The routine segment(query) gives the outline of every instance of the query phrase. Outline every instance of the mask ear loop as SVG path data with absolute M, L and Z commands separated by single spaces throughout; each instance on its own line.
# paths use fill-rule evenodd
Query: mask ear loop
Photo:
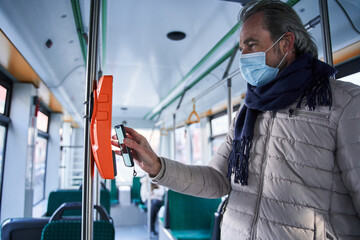
M 282 34 L 269 48 L 265 51 L 265 53 L 269 50 L 280 41 L 285 34 L 286 33 Z
M 276 68 L 280 68 L 279 67 L 284 60 L 288 53 L 287 51 L 284 56 Z

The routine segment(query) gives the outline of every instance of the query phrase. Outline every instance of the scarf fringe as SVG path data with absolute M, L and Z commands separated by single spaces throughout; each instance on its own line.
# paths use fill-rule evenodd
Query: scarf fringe
M 310 111 L 314 111 L 316 107 L 321 105 L 324 106 L 329 106 L 329 110 L 331 110 L 332 102 L 332 95 L 330 83 L 328 76 L 324 76 L 323 79 L 320 79 L 313 85 L 314 86 L 303 92 L 298 103 L 296 107 L 301 109 L 301 103 L 306 96 L 306 101 L 305 106 L 309 106 L 308 107 Z
M 250 137 L 243 137 L 239 140 L 234 140 L 233 143 L 233 149 L 229 158 L 228 169 L 227 177 L 231 180 L 231 174 L 234 173 L 234 182 L 237 183 L 241 182 L 241 185 L 248 185 L 248 162 L 249 156 L 252 140 Z

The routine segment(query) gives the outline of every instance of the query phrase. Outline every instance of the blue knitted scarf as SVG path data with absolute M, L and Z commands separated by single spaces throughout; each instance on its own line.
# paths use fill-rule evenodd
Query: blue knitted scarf
M 314 58 L 307 53 L 300 56 L 287 67 L 272 81 L 260 87 L 255 87 L 249 84 L 247 86 L 247 91 L 244 104 L 236 120 L 233 144 L 233 148 L 228 160 L 228 172 L 227 176 L 230 181 L 232 173 L 234 176 L 234 183 L 241 183 L 241 185 L 248 185 L 248 167 L 249 155 L 253 136 L 254 128 L 258 113 L 264 111 L 276 111 L 284 108 L 292 104 L 299 98 L 297 106 L 300 109 L 302 100 L 306 98 L 306 105 L 310 111 L 314 110 L 317 105 L 329 106 L 329 110 L 331 109 L 332 101 L 331 89 L 329 81 L 329 77 L 334 76 L 337 71 L 329 65 Z

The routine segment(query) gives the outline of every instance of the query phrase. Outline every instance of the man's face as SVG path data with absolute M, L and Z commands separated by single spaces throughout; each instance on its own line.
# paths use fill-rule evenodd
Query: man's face
M 265 25 L 263 23 L 263 18 L 262 13 L 256 13 L 247 19 L 244 23 L 241 30 L 240 35 L 239 47 L 243 54 L 258 52 L 265 52 L 274 43 L 271 38 L 271 35 L 269 31 L 265 29 Z M 277 67 L 283 57 L 285 53 L 282 53 L 278 44 L 282 44 L 280 40 L 279 42 L 266 52 L 266 65 L 273 67 Z

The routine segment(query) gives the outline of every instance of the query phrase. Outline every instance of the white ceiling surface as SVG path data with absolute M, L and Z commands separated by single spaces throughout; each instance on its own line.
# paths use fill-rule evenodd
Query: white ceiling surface
M 241 4 L 216 0 L 107 0 L 106 58 L 101 60 L 103 73 L 114 76 L 113 109 L 113 125 L 126 120 L 130 126 L 137 127 L 141 125 L 151 127 L 153 121 L 143 121 L 144 116 L 163 100 L 181 80 L 236 23 Z M 1 0 L 0 5 L 0 27 L 24 56 L 71 115 L 81 126 L 84 109 L 85 75 L 85 65 L 81 52 L 70 1 L 28 0 Z M 329 0 L 330 21 L 333 50 L 337 50 L 352 43 L 360 40 L 360 35 L 353 30 L 345 16 L 334 0 Z M 185 94 L 182 105 L 187 104 L 177 114 L 177 120 L 185 120 L 192 110 L 191 99 L 221 79 L 228 63 L 228 59 Z M 187 86 L 229 50 L 238 39 L 237 31 L 190 77 L 179 86 L 178 92 Z M 201 113 L 214 104 L 218 104 L 227 97 L 226 83 L 196 102 L 196 110 Z M 302 0 L 293 7 L 305 23 L 319 15 L 317 0 Z M 340 0 L 358 27 L 360 22 L 360 8 L 357 0 Z M 85 32 L 88 32 L 90 0 L 80 0 L 80 4 Z M 238 97 L 245 89 L 245 81 L 239 75 L 233 78 L 233 97 Z M 169 31 L 182 31 L 186 33 L 186 39 L 179 41 L 171 41 L 166 36 Z M 319 47 L 319 56 L 323 55 L 319 24 L 315 29 L 310 30 Z M 179 98 L 161 114 L 161 118 L 170 115 L 178 104 Z M 50 38 L 54 44 L 51 49 L 45 48 L 45 41 Z M 229 72 L 237 70 L 238 57 L 237 55 Z M 128 110 L 120 110 L 125 106 Z
M 82 120 L 84 96 L 84 91 L 78 91 L 83 88 L 85 80 L 85 65 L 82 57 L 77 34 L 71 5 L 71 1 L 26 0 L 28 1 L 14 0 L 2 0 L 0 3 L 0 27 L 5 33 L 15 46 L 23 55 L 40 77 L 51 90 L 68 112 L 80 124 L 82 124 Z M 50 49 L 45 47 L 45 43 L 48 39 L 52 39 L 53 45 Z
M 117 115 L 122 119 L 129 117 L 142 119 L 159 101 L 165 97 L 195 65 L 236 23 L 236 18 L 241 5 L 237 3 L 203 0 L 190 0 L 184 1 L 170 0 L 146 1 L 137 0 L 133 1 L 108 1 L 107 14 L 107 23 L 106 55 L 104 73 L 114 75 L 113 116 Z M 173 41 L 167 38 L 167 33 L 172 31 L 183 31 L 186 35 L 186 39 L 179 41 Z M 120 107 L 127 107 L 128 111 L 123 111 Z M 230 50 L 228 48 L 224 48 L 222 52 Z M 210 60 L 203 67 L 209 66 Z

